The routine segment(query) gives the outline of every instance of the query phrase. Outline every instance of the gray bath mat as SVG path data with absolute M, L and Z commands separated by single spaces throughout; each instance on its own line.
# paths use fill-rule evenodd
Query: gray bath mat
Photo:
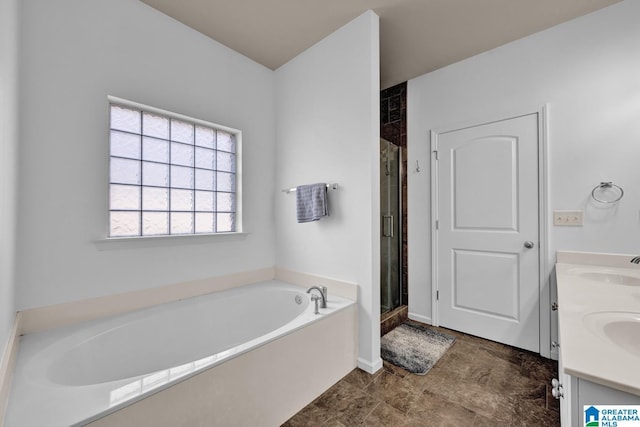
M 381 358 L 412 373 L 420 375 L 425 375 L 437 361 L 448 349 L 455 342 L 455 337 L 433 330 L 429 328 L 407 323 L 403 323 L 385 335 L 381 339 Z

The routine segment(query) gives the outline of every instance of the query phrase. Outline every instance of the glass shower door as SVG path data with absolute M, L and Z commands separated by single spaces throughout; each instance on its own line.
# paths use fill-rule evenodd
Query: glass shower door
M 401 305 L 401 268 L 402 264 L 401 259 L 402 254 L 401 247 L 401 152 L 399 147 L 381 138 L 380 147 L 380 181 L 381 240 L 380 244 L 381 250 L 381 313 L 393 310 Z

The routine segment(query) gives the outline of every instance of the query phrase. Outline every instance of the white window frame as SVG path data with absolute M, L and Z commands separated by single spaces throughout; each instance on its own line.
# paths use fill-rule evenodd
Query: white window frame
M 103 241 L 112 241 L 133 240 L 138 241 L 150 239 L 189 239 L 207 237 L 238 235 L 244 235 L 243 229 L 242 200 L 242 134 L 240 130 L 199 119 L 147 105 L 109 95 L 108 102 L 109 118 L 112 104 L 166 117 L 172 119 L 178 120 L 229 133 L 235 137 L 235 157 L 236 161 L 235 170 L 235 230 L 227 232 L 195 233 L 191 233 L 171 234 L 170 226 L 167 234 L 144 235 L 141 228 L 140 235 L 126 236 L 111 236 L 111 199 L 110 194 L 112 182 L 110 169 L 111 157 L 111 136 L 108 137 L 108 147 L 107 188 L 106 237 Z M 111 119 L 109 119 L 108 136 L 111 132 Z M 170 205 L 167 211 L 171 213 Z

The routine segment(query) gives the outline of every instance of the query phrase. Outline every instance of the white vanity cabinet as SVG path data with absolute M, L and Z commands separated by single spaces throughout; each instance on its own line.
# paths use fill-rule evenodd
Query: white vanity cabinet
M 584 413 L 584 405 L 640 405 L 640 396 L 595 383 L 586 379 L 564 373 L 562 362 L 562 349 L 560 346 L 560 357 L 558 373 L 560 386 L 558 387 L 560 395 L 561 427 L 585 426 Z
M 574 386 L 575 377 L 572 377 L 564 372 L 562 361 L 562 352 L 560 347 L 558 366 L 558 378 L 557 380 L 559 384 L 554 384 L 552 381 L 553 390 L 553 394 L 555 398 L 560 400 L 560 409 L 561 427 L 572 427 L 572 420 L 575 419 L 577 424 L 577 420 L 578 418 L 573 415 L 572 410 L 573 406 L 577 408 L 577 402 L 572 401 L 574 394 L 573 390 L 577 385 Z

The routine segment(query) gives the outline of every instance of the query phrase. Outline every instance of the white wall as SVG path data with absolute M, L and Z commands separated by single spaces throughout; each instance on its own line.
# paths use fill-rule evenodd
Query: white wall
M 640 131 L 640 25 L 640 2 L 633 0 L 626 1 L 409 81 L 408 90 L 408 149 L 410 166 L 420 161 L 422 173 L 409 172 L 409 272 L 410 312 L 431 318 L 429 164 L 429 130 L 525 108 L 537 109 L 549 103 L 549 210 L 585 210 L 584 227 L 550 227 L 549 270 L 554 266 L 556 250 L 634 253 L 640 252 Z M 589 192 L 602 181 L 612 181 L 626 189 L 625 197 L 618 205 L 607 209 L 592 204 Z
M 18 106 L 18 70 L 17 66 L 18 38 L 18 0 L 8 0 L 0 2 L 0 361 L 3 354 L 15 316 L 14 278 L 16 207 L 16 187 L 18 136 L 17 110 Z
M 281 268 L 353 282 L 359 284 L 359 366 L 370 371 L 382 365 L 379 355 L 379 243 L 379 214 L 378 161 L 379 126 L 379 31 L 377 15 L 368 11 L 283 66 L 276 70 L 277 112 L 277 192 L 276 196 L 277 264 Z M 317 222 L 297 224 L 295 210 L 295 193 L 285 194 L 279 190 L 316 182 L 339 183 L 339 190 L 329 192 L 330 216 Z
M 23 309 L 269 267 L 275 265 L 273 201 L 275 177 L 275 156 L 274 73 L 136 0 L 23 0 L 21 4 L 21 77 L 19 203 L 17 270 L 17 309 Z M 243 130 L 244 227 L 248 237 L 235 239 L 197 238 L 189 242 L 165 240 L 147 247 L 98 247 L 93 242 L 106 235 L 107 218 L 108 112 L 107 95 L 112 95 Z

